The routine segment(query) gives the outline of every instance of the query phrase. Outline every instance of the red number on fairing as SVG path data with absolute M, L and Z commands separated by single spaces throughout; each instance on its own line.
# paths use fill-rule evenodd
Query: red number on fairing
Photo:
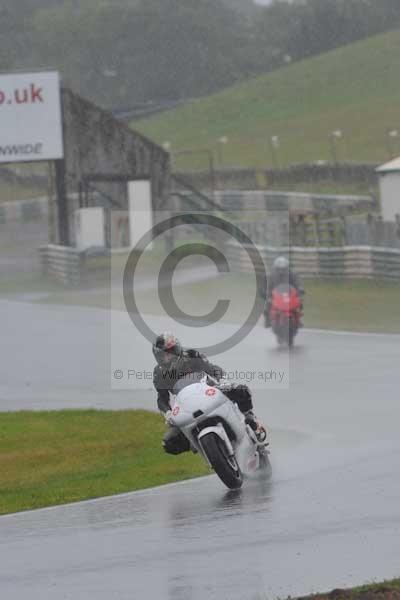
M 214 388 L 208 388 L 205 393 L 208 396 L 214 396 L 216 393 L 216 389 Z

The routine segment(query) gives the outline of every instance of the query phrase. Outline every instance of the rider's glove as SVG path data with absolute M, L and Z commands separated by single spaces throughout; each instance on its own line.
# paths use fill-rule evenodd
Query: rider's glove
M 222 377 L 218 382 L 216 387 L 221 391 L 224 392 L 230 391 L 233 387 L 232 381 L 231 383 L 228 378 Z
M 195 349 L 187 349 L 186 351 L 186 355 L 190 358 L 200 358 L 202 357 L 199 351 Z
M 172 425 L 172 412 L 173 411 L 169 410 L 165 412 L 164 415 L 166 425 Z

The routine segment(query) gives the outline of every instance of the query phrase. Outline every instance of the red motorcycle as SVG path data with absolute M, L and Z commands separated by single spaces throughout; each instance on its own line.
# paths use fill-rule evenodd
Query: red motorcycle
M 298 292 L 294 287 L 287 284 L 281 284 L 272 290 L 272 299 L 270 311 L 270 319 L 271 327 L 277 338 L 279 344 L 286 344 L 291 347 L 300 325 L 300 320 L 302 315 L 301 308 L 302 304 Z

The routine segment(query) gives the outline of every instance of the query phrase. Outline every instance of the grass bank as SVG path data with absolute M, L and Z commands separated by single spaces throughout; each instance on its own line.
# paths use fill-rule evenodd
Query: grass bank
M 360 586 L 349 589 L 336 589 L 328 593 L 323 593 L 297 598 L 297 600 L 400 600 L 400 579 L 395 579 L 393 580 Z
M 9 513 L 136 490 L 207 474 L 207 469 L 199 457 L 190 453 L 177 457 L 166 455 L 162 450 L 161 441 L 165 426 L 161 416 L 145 411 L 101 411 L 89 410 L 81 411 L 70 410 L 57 412 L 21 412 L 0 414 L 0 514 Z
M 305 326 L 312 328 L 339 329 L 360 332 L 364 331 L 382 333 L 400 333 L 400 284 L 385 282 L 375 282 L 367 280 L 337 281 L 320 281 L 310 280 L 305 282 L 305 287 L 307 291 L 305 301 Z
M 400 284 L 385 282 L 375 282 L 368 280 L 333 281 L 313 280 L 304 281 L 306 290 L 304 324 L 308 328 L 344 330 L 359 332 L 400 333 Z M 254 297 L 254 282 L 251 275 L 243 274 L 232 276 L 228 274 L 219 279 L 190 284 L 174 286 L 174 296 L 179 307 L 191 314 L 196 314 L 196 307 L 199 307 L 199 315 L 204 314 L 214 308 L 219 298 L 226 298 L 232 301 L 229 310 L 222 320 L 229 322 L 239 322 L 248 316 Z M 45 303 L 90 306 L 106 309 L 126 310 L 120 288 L 113 288 L 110 295 L 110 288 L 93 290 L 90 294 L 82 290 L 68 291 L 56 291 L 46 298 Z M 135 295 L 139 309 L 147 314 L 164 314 L 155 290 L 139 291 Z
M 191 102 L 184 106 L 141 121 L 133 121 L 132 127 L 159 143 L 170 141 L 175 169 L 207 168 L 206 159 L 199 153 L 173 155 L 179 150 L 208 148 L 221 157 L 223 166 L 252 166 L 263 167 L 277 162 L 281 165 L 320 160 L 333 160 L 331 132 L 340 129 L 344 135 L 334 143 L 338 161 L 372 161 L 383 162 L 400 151 L 397 142 L 391 147 L 387 132 L 395 128 L 398 121 L 398 108 L 400 93 L 397 65 L 400 58 L 400 31 L 396 30 L 366 39 L 293 64 L 228 88 L 219 93 Z M 272 152 L 270 142 L 271 136 L 279 136 L 279 148 Z M 222 149 L 218 139 L 225 135 L 228 140 Z
M 367 280 L 344 281 L 340 280 L 329 281 L 317 280 L 308 280 L 304 282 L 306 291 L 304 315 L 304 325 L 309 328 L 339 330 L 348 330 L 358 332 L 400 333 L 400 285 L 386 282 L 374 282 Z M 242 321 L 249 314 L 254 296 L 253 279 L 251 275 L 241 274 L 234 276 L 225 275 L 223 286 L 219 279 L 190 285 L 176 286 L 174 293 L 178 306 L 190 314 L 194 313 L 193 307 L 205 307 L 199 314 L 204 314 L 213 308 L 220 297 L 231 299 L 232 305 L 226 315 L 226 321 Z M 138 307 L 146 307 L 146 312 L 158 314 L 158 300 L 154 293 L 148 292 L 138 296 Z

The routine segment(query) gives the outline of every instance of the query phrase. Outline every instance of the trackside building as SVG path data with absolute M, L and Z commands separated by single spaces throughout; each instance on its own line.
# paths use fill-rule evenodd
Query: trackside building
M 400 218 L 400 157 L 399 157 L 377 168 L 377 172 L 379 176 L 379 181 L 382 217 L 384 221 L 395 221 Z

